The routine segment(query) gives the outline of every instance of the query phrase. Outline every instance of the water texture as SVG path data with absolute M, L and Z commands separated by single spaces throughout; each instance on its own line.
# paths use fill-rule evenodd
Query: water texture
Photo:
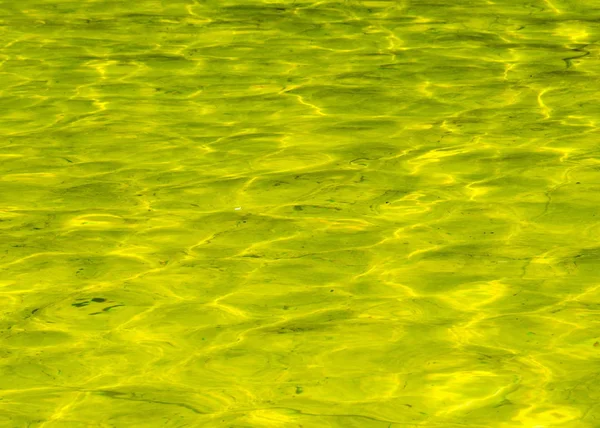
M 0 427 L 110 427 L 499 428 L 600 428 L 600 117 L 600 3 L 596 0 L 303 1 L 197 0 L 1 0 L 0 9 Z

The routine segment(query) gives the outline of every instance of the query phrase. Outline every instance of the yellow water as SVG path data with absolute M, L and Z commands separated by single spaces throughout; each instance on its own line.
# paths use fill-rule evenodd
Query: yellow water
M 305 1 L 203 0 L 1 0 L 0 13 L 0 427 L 182 427 L 499 428 L 600 427 L 600 177 L 598 95 L 600 88 L 600 3 L 596 0 Z

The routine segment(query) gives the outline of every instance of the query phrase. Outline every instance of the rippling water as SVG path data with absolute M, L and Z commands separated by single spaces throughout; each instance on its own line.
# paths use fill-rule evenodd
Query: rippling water
M 598 367 L 600 356 L 600 254 L 599 63 L 600 3 L 591 0 L 513 1 L 338 1 L 142 0 L 136 1 L 2 0 L 0 4 L 0 419 L 1 427 L 293 427 L 388 428 L 405 427 L 592 428 L 600 426 Z

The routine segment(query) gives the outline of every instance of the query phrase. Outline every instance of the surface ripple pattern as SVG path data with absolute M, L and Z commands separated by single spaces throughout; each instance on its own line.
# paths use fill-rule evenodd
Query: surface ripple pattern
M 407 428 L 596 428 L 600 426 L 600 150 L 599 146 L 600 4 L 595 0 L 449 0 L 304 1 L 300 0 L 0 0 L 0 426 L 12 428 L 156 427 Z

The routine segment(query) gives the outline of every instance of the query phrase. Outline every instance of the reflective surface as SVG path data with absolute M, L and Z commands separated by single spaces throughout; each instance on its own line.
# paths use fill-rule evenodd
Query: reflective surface
M 594 1 L 343 1 L 7 1 L 0 3 L 0 427 L 411 427 L 600 427 L 598 365 L 600 357 L 599 208 L 600 173 L 598 120 L 600 6 Z

